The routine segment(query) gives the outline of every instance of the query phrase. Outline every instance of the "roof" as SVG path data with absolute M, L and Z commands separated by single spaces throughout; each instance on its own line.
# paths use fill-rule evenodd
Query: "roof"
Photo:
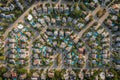
M 23 80 L 27 77 L 27 74 L 23 74 L 18 77 Z
M 36 71 L 35 74 L 34 72 L 32 76 L 36 78 L 39 78 L 39 75 Z
M 10 76 L 11 78 L 11 73 L 9 71 L 5 73 L 4 72 L 3 77 L 9 78 Z
M 105 79 L 105 74 L 106 73 L 102 72 L 100 74 L 101 79 L 105 80 L 103 79 Z
M 27 18 L 29 21 L 33 19 L 33 17 L 30 13 Z
M 17 27 L 20 29 L 22 29 L 24 26 L 21 24 L 20 23 Z
M 85 49 L 84 48 L 80 48 L 78 49 L 80 53 L 84 54 L 85 53 Z
M 17 73 L 16 72 L 12 72 L 12 77 L 17 77 Z
M 49 72 L 48 75 L 51 79 L 52 78 L 54 77 L 54 73 Z

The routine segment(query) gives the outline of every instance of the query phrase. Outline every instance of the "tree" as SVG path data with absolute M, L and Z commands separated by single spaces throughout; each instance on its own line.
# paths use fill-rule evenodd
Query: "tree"
M 80 10 L 74 9 L 76 10 L 73 10 L 70 14 L 70 16 L 74 18 L 78 18 L 82 16 L 82 11 Z
M 50 4 L 48 3 L 45 4 L 46 7 L 50 7 Z
M 0 79 L 1 80 L 3 80 L 1 76 Z
M 3 68 L 0 68 L 0 75 L 4 74 L 7 70 L 5 67 L 1 67 Z
M 26 69 L 22 68 L 20 69 L 18 69 L 18 73 L 23 74 L 24 74 L 28 71 Z

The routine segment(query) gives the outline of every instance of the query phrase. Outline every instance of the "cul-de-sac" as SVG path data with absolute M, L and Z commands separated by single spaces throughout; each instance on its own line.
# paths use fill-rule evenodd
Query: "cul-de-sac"
M 120 80 L 120 0 L 0 0 L 0 80 Z

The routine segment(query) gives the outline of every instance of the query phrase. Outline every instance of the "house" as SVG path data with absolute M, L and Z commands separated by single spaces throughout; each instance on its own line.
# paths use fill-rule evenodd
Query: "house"
M 111 26 L 112 26 L 112 21 L 109 19 L 107 19 L 107 24 Z
M 16 48 L 15 44 L 14 43 L 10 43 L 9 46 L 11 48 Z
M 103 58 L 108 58 L 109 54 L 108 56 L 108 53 L 104 53 L 106 54 L 102 54 Z
M 119 42 L 120 41 L 120 37 L 117 37 L 116 40 L 117 41 Z
M 61 20 L 59 16 L 57 16 L 56 19 L 57 24 L 59 24 Z
M 40 6 L 39 9 L 38 7 L 36 11 L 38 12 L 38 14 L 42 13 L 42 8 Z
M 47 74 L 43 73 L 41 75 L 41 80 L 46 80 L 46 75 Z
M 65 48 L 66 46 L 66 45 L 63 41 L 60 46 L 61 48 Z
M 91 54 L 92 59 L 93 58 L 96 58 L 97 55 L 95 54 Z
M 25 36 L 20 36 L 20 40 L 24 41 L 24 42 L 28 41 L 28 38 Z
M 103 59 L 102 62 L 102 64 L 107 64 L 111 61 L 108 59 Z
M 17 73 L 15 72 L 10 73 L 12 74 L 12 78 L 17 78 Z
M 58 31 L 54 31 L 54 34 L 57 38 L 58 35 Z
M 34 59 L 33 61 L 33 65 L 40 65 L 41 63 L 40 64 L 41 60 L 39 59 Z
M 25 61 L 23 60 L 19 60 L 19 64 L 23 65 L 24 63 L 25 65 Z
M 59 11 L 62 12 L 63 12 L 63 7 L 59 7 Z
M 33 56 L 36 60 L 37 58 L 38 60 L 39 56 L 38 54 L 34 54 Z
M 85 25 L 83 23 L 78 23 L 77 25 L 80 29 Z
M 120 70 L 120 65 L 115 65 L 115 68 L 118 70 Z
M 72 56 L 69 52 L 69 54 L 67 54 L 67 58 L 70 59 L 72 58 Z
M 97 32 L 100 34 L 103 33 L 104 29 L 103 27 L 101 30 L 100 28 Z
M 19 49 L 21 50 L 17 52 L 19 52 L 19 57 L 21 58 L 25 58 L 29 55 L 26 54 L 24 49 Z
M 37 17 L 37 13 L 36 10 L 32 10 L 32 13 L 34 17 Z
M 9 7 L 0 7 L 0 10 L 5 11 L 11 11 L 16 7 L 12 4 L 11 3 Z
M 23 29 L 24 26 L 21 24 L 20 24 L 16 27 L 19 29 Z
M 49 70 L 48 72 L 48 76 L 49 78 L 53 78 L 54 76 L 54 71 L 53 70 Z
M 105 37 L 106 37 L 110 34 L 108 32 L 104 32 L 101 34 Z
M 103 37 L 102 42 L 106 42 L 110 41 L 110 38 L 104 38 Z
M 17 27 L 12 30 L 16 33 L 17 33 L 21 30 L 17 29 L 19 28 Z
M 85 49 L 83 48 L 79 48 L 78 50 L 80 54 L 85 54 Z
M 115 9 L 120 9 L 120 4 L 116 4 L 112 5 L 112 8 Z
M 69 80 L 69 75 L 68 74 L 64 74 L 64 78 L 65 80 Z
M 96 60 L 92 60 L 92 63 L 95 64 L 96 64 Z
M 47 35 L 52 36 L 53 36 L 53 33 L 49 31 L 47 31 Z
M 115 77 L 113 76 L 115 75 L 111 72 L 106 72 L 106 77 L 111 78 Z
M 58 7 L 54 7 L 53 9 L 57 12 L 58 11 Z
M 72 22 L 73 24 L 77 24 L 77 20 L 75 18 Z
M 69 8 L 67 7 L 64 8 L 64 13 L 67 15 L 69 15 Z
M 52 7 L 48 7 L 48 13 L 49 15 L 52 11 L 53 13 L 53 8 Z
M 66 18 L 64 16 L 62 19 L 63 24 L 64 23 L 66 23 Z
M 92 0 L 96 3 L 98 3 L 98 0 Z
M 5 28 L 2 26 L 0 26 L 0 30 L 3 30 Z
M 47 47 L 47 51 L 50 52 L 52 51 L 52 48 L 51 47 Z
M 36 72 L 34 72 L 31 78 L 31 80 L 39 80 L 39 76 L 40 77 L 38 73 Z
M 47 15 L 45 18 L 45 21 L 49 23 L 50 21 L 50 19 Z
M 43 13 L 47 13 L 47 7 L 43 7 Z
M 70 22 L 72 22 L 73 18 L 69 17 L 68 17 L 67 21 Z
M 74 32 L 71 31 L 66 31 L 65 33 L 67 36 L 71 34 L 72 33 Z
M 15 0 L 16 3 L 18 7 L 22 10 L 24 9 L 22 5 L 19 1 L 20 0 Z
M 52 25 L 53 24 L 57 23 L 56 22 L 56 21 L 53 17 L 51 20 Z
M 19 77 L 20 80 L 25 80 L 27 76 L 26 72 L 25 74 L 21 74 Z
M 15 54 L 9 54 L 9 58 L 15 58 Z
M 117 16 L 113 15 L 112 18 L 112 20 L 116 20 L 115 21 L 119 18 Z
M 74 9 L 73 5 L 70 9 L 70 11 L 73 11 Z
M 8 38 L 9 43 L 10 42 L 14 42 L 13 43 L 17 41 L 13 38 Z
M 56 46 L 57 44 L 56 40 L 55 42 L 54 40 L 53 45 Z
M 106 73 L 102 72 L 99 74 L 101 79 L 104 80 L 105 80 L 105 74 Z
M 25 34 L 29 37 L 31 37 L 31 33 L 29 32 L 25 32 Z
M 43 25 L 44 23 L 45 25 L 45 20 L 43 18 L 39 18 L 38 21 L 39 22 Z
M 33 17 L 30 13 L 27 18 L 30 22 L 33 18 Z
M 119 47 L 120 47 L 120 43 L 117 43 L 116 46 Z
M 16 63 L 15 60 L 11 59 L 9 59 L 9 63 L 14 64 Z
M 62 31 L 60 31 L 59 34 L 59 36 L 64 36 L 64 32 Z
M 80 80 L 83 80 L 84 78 L 84 74 L 83 73 L 79 73 L 79 76 Z
M 12 72 L 8 71 L 2 75 L 4 76 L 2 77 L 6 78 L 10 78 L 11 77 L 11 73 Z
M 72 48 L 73 47 L 66 47 L 66 50 L 69 52 Z
M 14 17 L 14 14 L 11 14 L 7 15 L 3 13 L 2 14 L 1 12 L 0 17 L 9 19 Z

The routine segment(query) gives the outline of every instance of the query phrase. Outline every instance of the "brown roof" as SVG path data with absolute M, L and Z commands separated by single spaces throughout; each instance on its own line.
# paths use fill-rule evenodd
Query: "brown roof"
M 17 73 L 16 72 L 12 72 L 12 77 L 17 77 Z
M 27 74 L 22 74 L 22 76 L 21 74 L 19 78 L 23 80 L 27 77 Z
M 9 71 L 5 73 L 4 72 L 3 77 L 10 78 L 11 77 L 11 73 Z

